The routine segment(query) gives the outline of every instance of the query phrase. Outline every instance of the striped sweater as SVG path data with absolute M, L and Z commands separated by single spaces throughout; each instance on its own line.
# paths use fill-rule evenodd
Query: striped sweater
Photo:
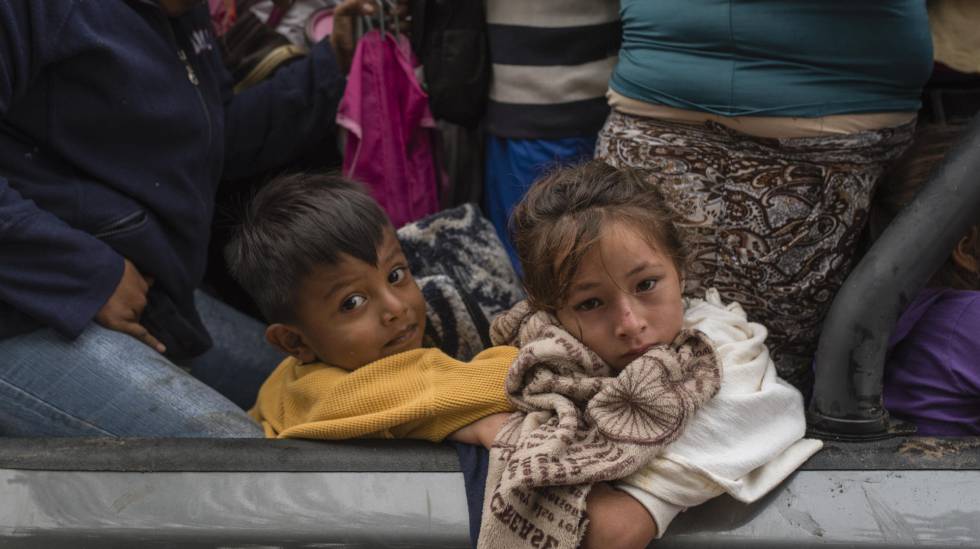
M 487 0 L 487 18 L 493 74 L 489 97 L 487 124 L 490 133 L 499 137 L 521 139 L 552 139 L 596 135 L 609 111 L 605 98 L 609 77 L 616 63 L 620 41 L 619 0 Z

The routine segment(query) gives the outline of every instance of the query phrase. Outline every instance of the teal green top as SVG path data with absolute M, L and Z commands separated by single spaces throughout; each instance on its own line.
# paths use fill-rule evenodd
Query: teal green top
M 932 47 L 925 0 L 621 0 L 623 39 L 618 63 L 609 85 L 622 95 L 650 103 L 729 116 L 790 116 L 813 117 L 851 113 L 917 111 L 921 88 L 931 73 Z

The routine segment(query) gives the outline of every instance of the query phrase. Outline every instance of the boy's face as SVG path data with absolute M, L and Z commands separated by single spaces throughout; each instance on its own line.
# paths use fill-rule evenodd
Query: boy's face
M 572 281 L 567 299 L 556 315 L 565 329 L 576 336 L 614 369 L 621 369 L 655 345 L 669 343 L 677 336 L 683 325 L 683 307 L 680 276 L 673 259 L 652 247 L 632 226 L 614 222 L 605 231 L 599 241 L 582 260 Z
M 420 348 L 425 327 L 425 301 L 409 270 L 407 262 L 393 230 L 388 228 L 379 247 L 377 267 L 346 255 L 335 266 L 317 266 L 301 283 L 297 293 L 296 322 L 291 324 L 273 324 L 266 334 L 271 342 L 306 363 L 317 361 L 352 371 L 373 361 L 404 351 Z

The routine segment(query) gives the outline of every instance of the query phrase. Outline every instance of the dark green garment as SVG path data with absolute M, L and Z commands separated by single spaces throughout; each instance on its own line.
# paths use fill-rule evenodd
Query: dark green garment
M 618 65 L 611 79 L 611 87 L 625 96 L 651 103 L 724 115 L 794 116 L 813 117 L 840 114 L 918 110 L 920 89 L 931 73 L 932 48 L 924 0 L 622 0 L 623 40 Z

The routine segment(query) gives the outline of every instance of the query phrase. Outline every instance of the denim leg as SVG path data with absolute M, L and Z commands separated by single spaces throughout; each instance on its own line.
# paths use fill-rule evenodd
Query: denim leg
M 266 325 L 201 291 L 196 291 L 195 298 L 197 309 L 215 344 L 209 351 L 182 364 L 187 367 L 194 376 L 216 390 L 243 409 L 249 409 L 254 405 L 259 388 L 272 371 L 286 356 L 269 344 L 264 337 Z
M 129 436 L 152 437 L 261 437 L 263 432 L 242 410 L 139 341 L 127 335 L 93 324 L 74 340 L 68 341 L 48 328 L 0 341 L 0 436 Z
M 556 167 L 583 161 L 593 156 L 597 136 L 573 137 L 558 139 L 510 139 L 488 135 L 486 143 L 486 155 L 483 205 L 489 219 L 495 227 L 510 257 L 515 270 L 519 275 L 522 271 L 514 247 L 509 237 L 508 224 L 512 210 L 537 178 Z

